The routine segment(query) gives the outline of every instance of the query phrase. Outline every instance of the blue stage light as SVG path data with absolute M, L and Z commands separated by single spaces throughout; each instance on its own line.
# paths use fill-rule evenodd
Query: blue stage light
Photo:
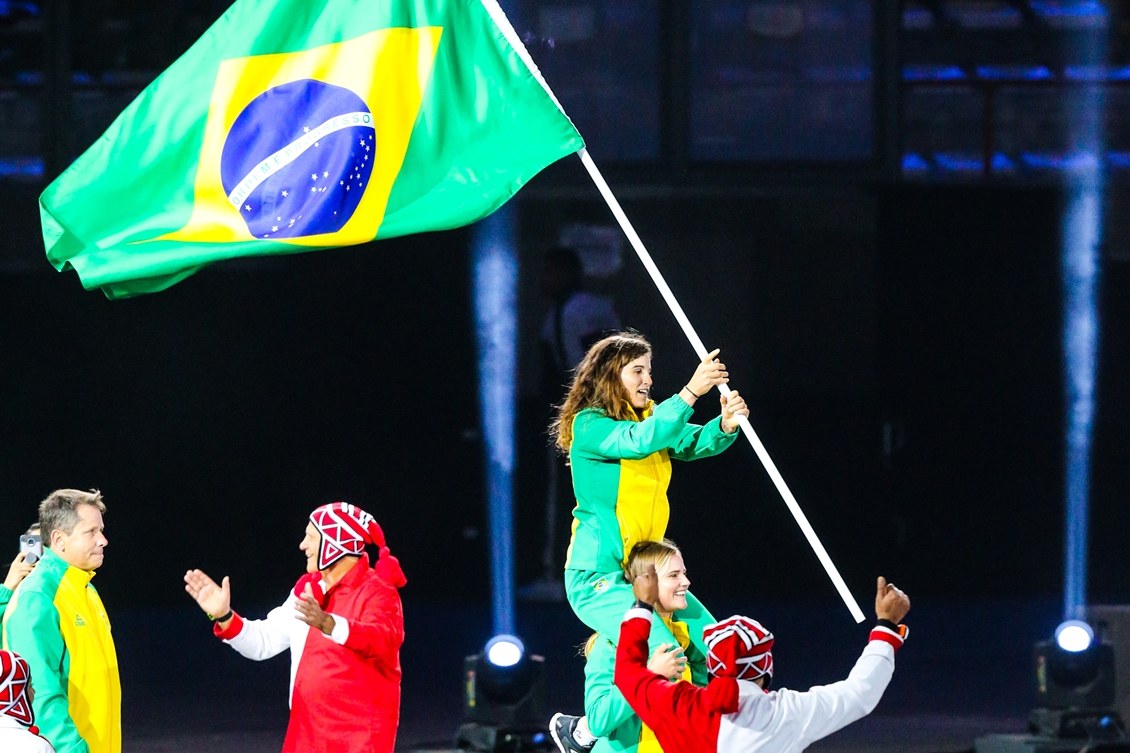
M 902 170 L 904 174 L 911 174 L 928 172 L 932 169 L 930 163 L 920 155 L 915 153 L 908 153 L 903 155 L 902 164 Z
M 1067 620 L 1056 628 L 1053 640 L 1036 642 L 1034 649 L 1034 672 L 1037 706 L 1029 715 L 1029 730 L 1036 735 L 1054 738 L 1091 738 L 1095 740 L 1113 740 L 1121 737 L 1121 719 L 1113 707 L 1116 686 L 1113 646 L 1104 642 L 1090 625 L 1080 620 Z
M 1065 90 L 1065 135 L 1074 157 L 1065 165 L 1064 177 L 1066 205 L 1063 218 L 1061 264 L 1063 292 L 1063 331 L 1065 423 L 1064 619 L 1082 618 L 1088 581 L 1087 560 L 1093 425 L 1095 413 L 1100 324 L 1097 290 L 1100 282 L 1106 184 L 1105 86 L 1074 86 Z M 1104 34 L 1082 36 L 1073 54 L 1079 67 L 1104 65 L 1109 54 Z M 1078 13 L 1082 17 L 1104 12 L 1098 4 L 1089 2 L 1045 4 L 1048 12 Z
M 514 635 L 501 634 L 495 636 L 488 641 L 484 649 L 484 655 L 489 663 L 497 667 L 504 668 L 512 667 L 521 661 L 525 653 L 524 643 Z
M 515 222 L 510 203 L 477 224 L 473 241 L 473 282 L 482 432 L 485 453 L 486 501 L 488 512 L 491 573 L 493 630 L 497 633 L 513 633 L 514 595 L 514 568 L 513 478 L 515 462 L 516 385 L 517 363 L 517 306 L 518 264 Z
M 956 65 L 924 65 L 905 65 L 902 70 L 902 77 L 904 81 L 958 81 L 966 79 L 966 75 L 963 69 Z
M 1088 650 L 1094 641 L 1094 630 L 1086 623 L 1079 620 L 1069 620 L 1060 624 L 1055 631 L 1055 639 L 1057 644 L 1062 650 L 1073 653 L 1078 653 Z
M 1051 71 L 1047 66 L 1033 65 L 980 65 L 975 68 L 977 78 L 985 80 L 1019 80 L 1028 81 L 1049 80 L 1054 77 Z
M 522 640 L 512 634 L 499 634 L 490 639 L 479 654 L 464 657 L 464 719 L 456 733 L 456 747 L 460 750 L 484 753 L 521 753 L 525 751 L 544 750 L 546 724 L 549 714 L 547 705 L 544 657 L 527 652 Z

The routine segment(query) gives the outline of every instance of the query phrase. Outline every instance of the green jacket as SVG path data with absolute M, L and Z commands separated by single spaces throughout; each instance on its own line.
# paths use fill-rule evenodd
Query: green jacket
M 93 573 L 70 566 L 49 548 L 36 567 L 17 588 L 3 618 L 3 647 L 21 654 L 30 665 L 35 693 L 33 705 L 41 735 L 51 742 L 57 753 L 121 753 L 121 690 L 117 659 L 108 616 L 97 592 L 90 583 Z
M 641 721 L 628 704 L 622 693 L 614 686 L 615 646 L 605 638 L 597 636 L 585 664 L 584 704 L 587 723 L 591 733 L 599 738 L 591 753 L 632 753 L 638 748 L 641 732 Z
M 738 432 L 730 434 L 721 429 L 721 416 L 701 426 L 689 422 L 694 409 L 676 394 L 661 403 L 648 405 L 642 421 L 618 420 L 608 417 L 603 410 L 591 408 L 580 411 L 573 420 L 573 441 L 568 451 L 576 503 L 571 541 L 566 562 L 567 569 L 609 573 L 619 571 L 631 548 L 637 541 L 660 540 L 665 536 L 670 511 L 667 493 L 671 475 L 671 459 L 695 460 L 720 454 L 734 442 Z
M 587 657 L 585 667 L 584 704 L 588 727 L 593 734 L 599 738 L 591 753 L 634 753 L 639 748 L 643 724 L 614 683 L 616 648 L 612 642 L 597 634 Z M 691 681 L 698 686 L 705 686 L 709 680 L 704 658 L 692 643 L 684 647 Z
M 6 610 L 6 608 L 13 595 L 13 591 L 0 583 L 0 618 L 1 620 Z

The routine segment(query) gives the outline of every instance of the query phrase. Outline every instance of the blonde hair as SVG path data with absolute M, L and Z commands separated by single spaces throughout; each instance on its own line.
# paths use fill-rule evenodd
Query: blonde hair
M 597 408 L 615 420 L 630 420 L 636 417 L 620 376 L 622 369 L 633 360 L 651 353 L 651 344 L 640 333 L 624 331 L 605 337 L 591 346 L 576 368 L 565 398 L 557 408 L 557 414 L 548 431 L 561 452 L 568 452 L 573 440 L 573 422 L 577 414 L 586 408 Z
M 597 643 L 602 638 L 598 632 L 594 632 L 587 638 L 585 642 L 578 647 L 578 653 L 587 660 L 589 658 Z
M 674 555 L 683 556 L 675 543 L 667 538 L 661 541 L 645 541 L 637 542 L 633 547 L 624 566 L 624 574 L 627 581 L 632 584 L 636 578 L 647 573 L 649 566 L 654 567 L 657 573 L 669 560 Z

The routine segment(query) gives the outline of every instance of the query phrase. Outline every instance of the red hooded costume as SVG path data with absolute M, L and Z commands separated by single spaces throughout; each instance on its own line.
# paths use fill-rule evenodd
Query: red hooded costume
M 393 753 L 399 716 L 401 671 L 398 652 L 404 638 L 403 615 L 398 590 L 406 581 L 397 561 L 388 551 L 382 530 L 369 514 L 349 504 L 339 502 L 317 508 L 310 519 L 321 534 L 318 566 L 321 571 L 345 556 L 358 556 L 356 563 L 340 580 L 326 590 L 319 574 L 307 574 L 300 579 L 286 601 L 261 620 L 245 620 L 236 614 L 222 631 L 217 624 L 216 634 L 244 656 L 257 660 L 269 658 L 288 648 L 291 653 L 291 713 L 282 753 Z M 335 625 L 329 636 L 296 618 L 295 605 L 308 584 L 324 610 L 333 617 Z M 376 565 L 371 568 L 363 545 L 376 545 L 380 552 Z

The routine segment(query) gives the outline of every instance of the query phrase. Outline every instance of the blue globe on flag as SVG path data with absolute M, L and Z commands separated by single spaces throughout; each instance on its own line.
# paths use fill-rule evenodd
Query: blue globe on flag
M 221 180 L 229 201 L 240 213 L 253 237 L 262 239 L 295 238 L 339 231 L 352 217 L 370 180 L 376 145 L 372 113 L 359 95 L 342 87 L 307 79 L 273 87 L 252 100 L 235 120 L 226 139 L 221 156 Z

